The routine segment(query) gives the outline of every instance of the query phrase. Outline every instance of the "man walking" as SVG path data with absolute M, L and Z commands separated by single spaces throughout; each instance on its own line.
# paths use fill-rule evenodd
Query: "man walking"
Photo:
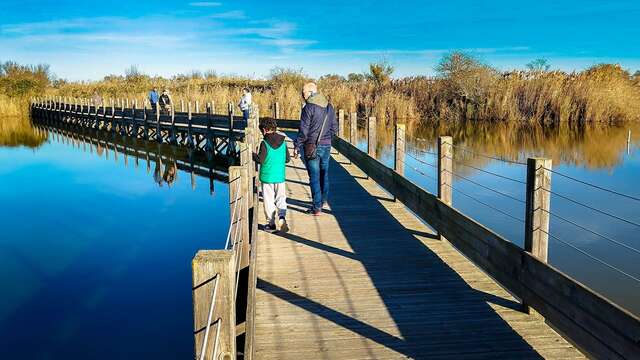
M 251 93 L 249 89 L 245 87 L 242 91 L 243 91 L 239 104 L 238 104 L 243 114 L 243 118 L 246 122 L 248 120 L 250 113 L 250 108 L 252 104 L 252 97 Z
M 159 95 L 156 88 L 155 87 L 150 91 L 148 96 L 151 107 L 152 110 L 155 111 L 159 100 Z
M 328 200 L 329 190 L 329 162 L 332 137 L 338 132 L 338 126 L 334 109 L 325 96 L 319 92 L 315 83 L 311 82 L 304 85 L 302 95 L 306 102 L 302 110 L 300 126 L 295 144 L 294 155 L 301 154 L 309 175 L 310 186 L 312 194 L 312 205 L 307 213 L 318 217 Z

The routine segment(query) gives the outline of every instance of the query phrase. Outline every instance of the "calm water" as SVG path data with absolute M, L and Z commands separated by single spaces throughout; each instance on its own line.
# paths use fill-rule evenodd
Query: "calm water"
M 0 306 L 0 358 L 5 359 L 127 359 L 134 358 L 187 359 L 193 356 L 191 277 L 190 261 L 197 250 L 223 248 L 228 224 L 228 193 L 225 183 L 213 182 L 213 195 L 209 177 L 194 177 L 195 190 L 189 173 L 176 169 L 171 158 L 162 159 L 162 164 L 154 157 L 140 159 L 138 168 L 132 155 L 127 158 L 109 148 L 91 146 L 49 134 L 46 142 L 37 148 L 15 147 L 0 147 L 0 201 L 2 205 L 0 248 L 0 287 L 3 291 Z
M 545 157 L 553 159 L 553 171 L 640 198 L 640 125 L 633 124 L 622 127 L 605 127 L 584 129 L 525 127 L 502 125 L 454 125 L 438 124 L 419 130 L 409 130 L 405 171 L 407 177 L 432 193 L 437 193 L 436 157 L 433 153 L 437 152 L 437 138 L 440 134 L 454 136 L 454 175 L 453 205 L 464 213 L 497 232 L 518 245 L 523 246 L 525 203 L 525 185 L 517 181 L 526 181 L 526 166 L 490 159 L 479 154 L 526 163 L 527 157 Z M 567 200 L 563 196 L 636 223 L 640 223 L 640 201 L 631 200 L 581 184 L 556 174 L 552 174 L 551 216 L 550 224 L 549 261 L 552 265 L 630 311 L 640 316 L 640 227 L 607 216 Z M 379 130 L 378 158 L 385 164 L 393 166 L 393 134 L 389 131 Z M 366 132 L 360 128 L 358 147 L 366 151 Z M 480 171 L 489 171 L 514 180 L 509 180 Z M 484 187 L 500 191 L 510 197 L 499 194 Z M 626 142 L 631 129 L 631 143 Z

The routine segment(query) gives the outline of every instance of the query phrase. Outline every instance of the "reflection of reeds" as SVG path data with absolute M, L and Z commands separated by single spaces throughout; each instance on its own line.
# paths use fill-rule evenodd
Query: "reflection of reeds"
M 2 116 L 0 119 L 0 146 L 19 146 L 38 147 L 47 139 L 47 135 L 44 133 L 34 129 L 28 117 L 24 116 Z
M 525 161 L 527 157 L 538 156 L 551 158 L 555 164 L 568 164 L 582 166 L 589 168 L 611 168 L 619 164 L 626 149 L 628 132 L 630 129 L 633 136 L 632 141 L 637 143 L 639 138 L 640 124 L 636 122 L 630 122 L 622 126 L 583 126 L 566 124 L 544 125 L 525 123 L 492 123 L 467 121 L 455 123 L 438 122 L 409 127 L 407 140 L 417 149 L 433 151 L 438 135 L 449 135 L 453 137 L 453 143 L 480 154 L 487 154 L 501 158 L 518 161 Z M 454 156 L 471 161 L 477 165 L 483 165 L 490 160 L 468 153 L 454 151 Z M 378 138 L 384 141 L 393 141 L 392 133 Z

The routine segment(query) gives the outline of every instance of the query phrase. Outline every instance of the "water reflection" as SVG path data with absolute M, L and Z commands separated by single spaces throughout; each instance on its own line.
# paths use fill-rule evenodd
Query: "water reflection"
M 225 162 L 209 162 L 205 155 L 161 145 L 105 134 L 61 128 L 36 127 L 31 132 L 46 140 L 37 148 L 0 146 L 0 200 L 3 210 L 0 219 L 0 287 L 3 291 L 0 303 L 0 358 L 73 359 L 77 358 L 108 359 L 146 358 L 183 359 L 193 355 L 191 280 L 190 260 L 198 249 L 219 249 L 223 247 L 229 220 L 227 176 Z M 162 188 L 152 179 L 156 161 L 161 161 Z M 215 183 L 215 196 L 208 196 L 213 190 L 212 180 L 221 182 Z
M 4 117 L 0 119 L 0 146 L 10 147 L 25 146 L 32 148 L 40 146 L 47 140 L 47 136 L 46 132 L 41 131 L 33 127 L 29 118 L 16 116 L 14 117 Z
M 439 122 L 419 128 L 408 129 L 409 141 L 414 148 L 420 150 L 433 150 L 438 136 L 448 135 L 453 137 L 454 144 L 465 147 L 479 154 L 487 154 L 501 158 L 522 162 L 532 156 L 551 158 L 555 166 L 562 165 L 571 165 L 594 169 L 611 169 L 621 164 L 625 154 L 630 154 L 632 146 L 640 141 L 640 126 L 637 122 L 620 125 L 571 125 L 566 123 L 544 126 L 538 124 L 500 123 L 480 123 L 472 122 L 450 123 Z M 484 165 L 488 163 L 488 159 L 466 152 L 454 152 L 454 155 L 471 161 L 476 165 Z M 391 142 L 393 138 L 392 132 L 386 131 L 382 141 Z
M 129 167 L 129 158 L 133 157 L 134 165 L 137 169 L 142 158 L 146 163 L 146 172 L 151 175 L 152 180 L 160 187 L 165 186 L 171 188 L 178 180 L 179 169 L 190 173 L 190 179 L 192 190 L 196 188 L 196 176 L 208 178 L 210 186 L 210 193 L 214 194 L 214 180 L 226 181 L 228 177 L 226 173 L 229 165 L 229 159 L 225 157 L 208 155 L 203 152 L 167 144 L 159 144 L 153 141 L 148 141 L 141 139 L 134 139 L 104 131 L 80 128 L 73 128 L 65 126 L 60 127 L 37 125 L 34 130 L 44 134 L 54 141 L 71 146 L 84 152 L 88 152 L 106 160 L 113 158 L 114 163 L 122 162 L 125 167 Z

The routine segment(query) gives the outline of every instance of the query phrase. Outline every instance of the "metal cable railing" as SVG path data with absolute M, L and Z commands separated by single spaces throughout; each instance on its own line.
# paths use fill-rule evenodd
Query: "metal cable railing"
M 520 203 L 525 204 L 525 201 L 503 192 L 494 189 L 463 176 L 447 170 L 443 170 L 450 173 L 454 176 L 468 182 L 487 190 L 493 192 L 502 196 L 513 200 Z
M 569 197 L 565 195 L 543 188 L 541 189 L 553 195 L 561 198 L 575 204 L 586 208 L 601 214 L 637 227 L 640 227 L 640 223 L 635 222 L 631 220 L 609 213 L 605 211 L 583 203 Z
M 455 159 L 453 159 L 457 164 L 462 166 L 476 170 L 480 172 L 494 176 L 499 178 L 526 185 L 526 182 L 524 181 L 512 178 L 493 172 L 476 167 Z
M 207 324 L 205 331 L 205 333 L 200 355 L 200 360 L 204 360 L 207 349 L 208 340 L 214 312 L 216 301 L 215 302 L 219 284 L 219 274 L 216 274 L 212 280 L 215 280 L 214 290 L 212 291 L 212 295 L 211 302 L 209 308 Z M 216 338 L 214 343 L 214 347 L 213 358 L 216 357 L 218 345 L 219 337 L 220 317 L 215 322 L 217 323 Z
M 540 230 L 553 239 L 577 251 L 587 257 L 615 271 L 639 283 L 640 283 L 640 278 L 634 276 L 618 268 L 599 258 L 594 256 L 572 244 L 563 240 L 552 234 L 543 230 Z
M 466 147 L 458 145 L 453 145 L 451 146 L 455 148 L 471 154 L 493 160 L 507 163 L 517 165 L 521 165 L 526 166 L 526 163 L 521 162 L 512 160 L 509 160 L 504 158 L 500 158 L 493 156 L 488 155 L 471 150 Z
M 574 226 L 606 240 L 619 246 L 623 247 L 636 253 L 640 255 L 640 250 L 639 250 L 605 235 L 586 227 L 579 224 L 571 220 L 566 218 L 559 215 L 543 209 L 543 211 L 547 212 L 549 215 Z
M 516 217 L 510 214 L 505 211 L 498 208 L 481 200 L 480 200 L 473 196 L 469 194 L 450 184 L 445 184 L 445 185 L 458 193 L 475 201 L 503 215 L 522 223 L 524 223 L 523 219 Z M 414 167 L 410 165 L 405 162 L 402 162 L 407 166 L 421 175 L 427 178 L 434 180 L 437 184 L 439 180 L 435 177 L 425 173 Z M 518 201 L 522 202 L 521 200 L 517 199 Z
M 581 180 L 576 178 L 559 172 L 548 168 L 543 168 L 552 173 L 560 176 L 591 187 L 613 194 L 629 199 L 637 201 L 640 201 L 640 197 L 638 197 L 626 194 L 610 189 Z

